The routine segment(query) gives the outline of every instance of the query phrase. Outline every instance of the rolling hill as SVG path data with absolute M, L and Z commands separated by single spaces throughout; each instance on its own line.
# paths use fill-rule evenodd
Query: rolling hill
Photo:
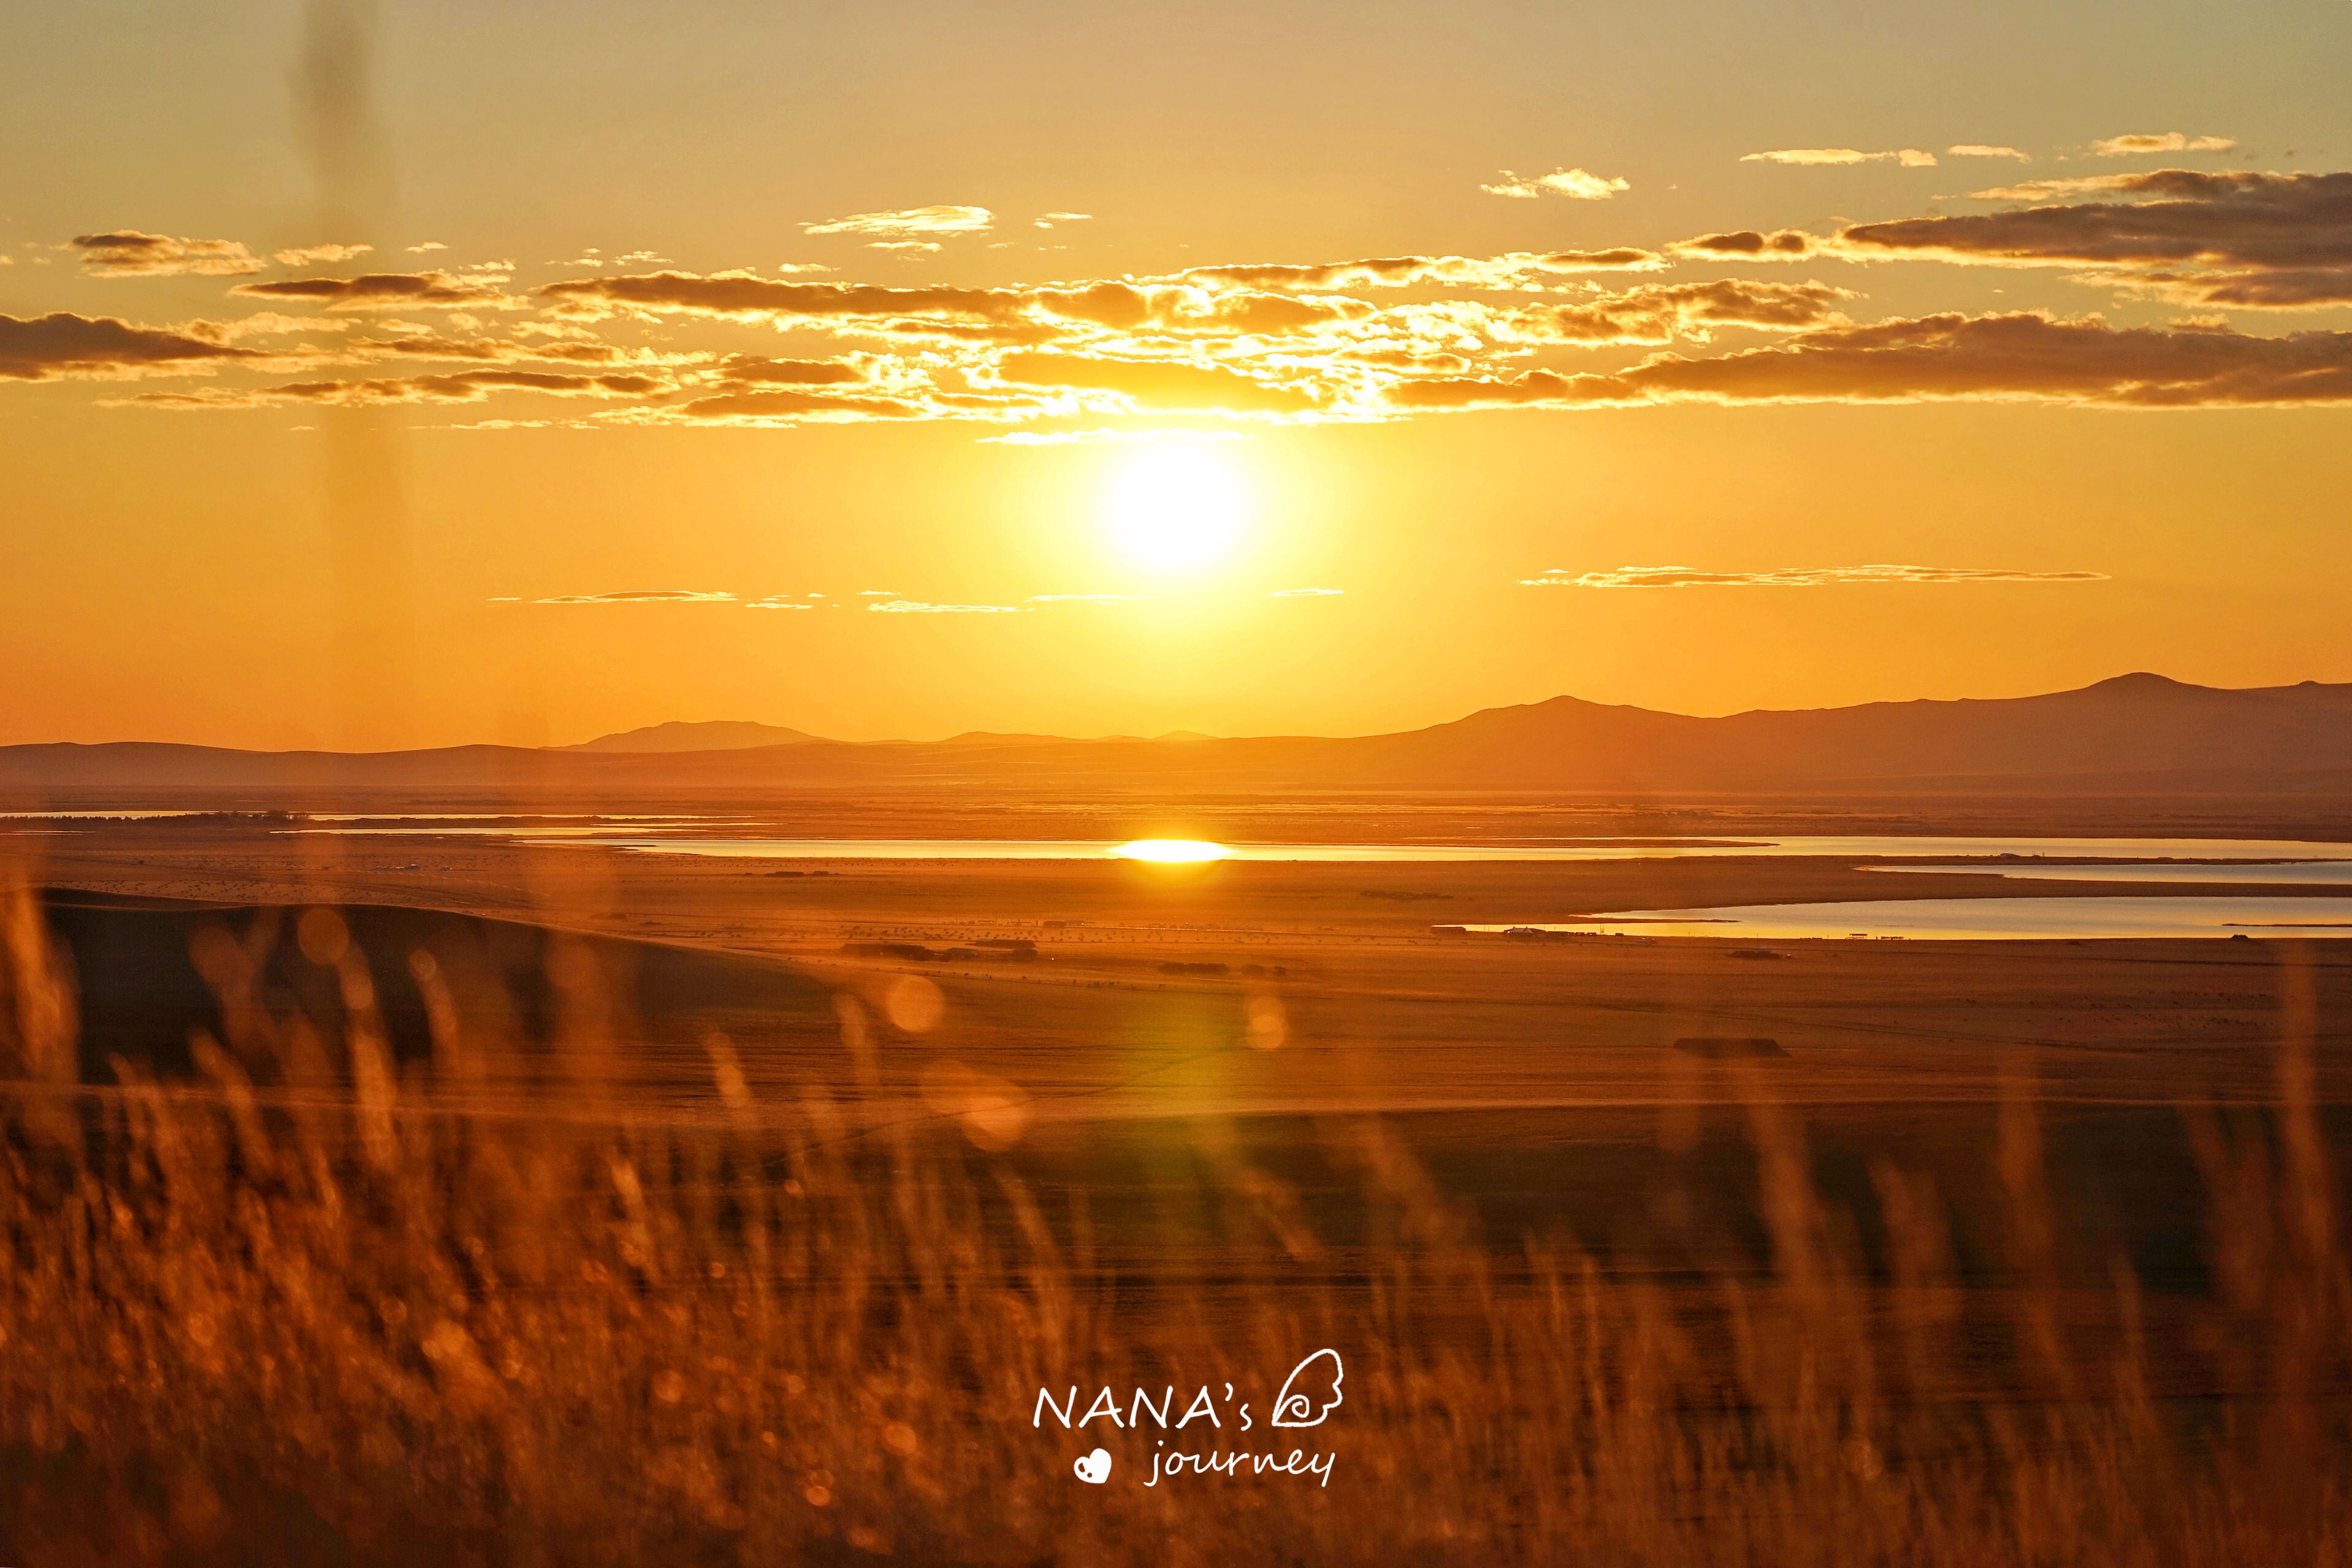
M 2072 691 L 2017 698 L 1916 701 L 1698 717 L 1563 697 L 1484 711 L 1426 728 L 1376 736 L 1066 739 L 975 732 L 942 741 L 844 743 L 749 725 L 665 725 L 561 749 L 476 746 L 377 753 L 258 752 L 160 743 L 0 747 L 0 789 L 267 789 L 321 787 L 603 790 L 803 788 L 1353 789 L 1510 789 L 1687 792 L 1918 791 L 1958 794 L 2091 789 L 2157 793 L 2338 789 L 2352 777 L 2352 683 L 2222 690 L 2135 673 Z M 745 743 L 752 729 L 789 740 Z

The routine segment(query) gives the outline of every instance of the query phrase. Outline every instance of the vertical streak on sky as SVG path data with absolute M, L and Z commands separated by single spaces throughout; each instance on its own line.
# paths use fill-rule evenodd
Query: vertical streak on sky
M 341 744 L 356 744 L 362 736 L 392 736 L 395 744 L 413 744 L 415 722 L 413 569 L 405 498 L 406 469 L 401 432 L 386 409 L 354 406 L 321 410 L 326 453 L 321 500 L 334 571 L 334 658 Z M 295 131 L 316 187 L 317 243 L 373 243 L 381 237 L 394 200 L 393 157 L 376 107 L 373 82 L 376 26 L 374 0 L 305 0 L 301 38 L 292 82 Z

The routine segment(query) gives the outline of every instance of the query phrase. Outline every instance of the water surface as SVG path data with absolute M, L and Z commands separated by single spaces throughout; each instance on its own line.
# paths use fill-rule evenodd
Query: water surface
M 2188 863 L 2153 864 L 2130 863 L 2021 865 L 2011 863 L 1967 865 L 1872 865 L 1856 869 L 1900 874 L 1948 874 L 1990 875 L 2011 880 L 2192 884 L 2200 883 L 2272 884 L 2293 886 L 2352 886 L 2352 861 L 2318 861 L 2285 863 L 2193 864 Z
M 2352 900 L 2280 897 L 2145 896 L 2083 897 L 2050 896 L 1837 902 L 1621 912 L 1587 922 L 1514 927 L 1496 925 L 1465 925 L 1468 932 L 1498 933 L 1514 928 L 1617 936 L 1768 938 L 1904 937 L 1916 939 L 2051 939 L 2055 938 L 2352 936 Z
M 1221 859 L 1249 862 L 1572 862 L 1697 857 L 1872 857 L 1983 855 L 2146 858 L 2159 855 L 2257 860 L 2352 860 L 2352 844 L 2276 840 L 2237 840 L 1759 835 L 1754 838 L 1518 840 L 1465 843 L 1307 844 L 1228 843 Z M 527 842 L 587 842 L 627 851 L 756 859 L 1080 860 L 1117 858 L 1124 845 L 1111 841 L 980 839 L 814 839 L 773 837 L 653 837 L 593 829 L 549 830 L 467 829 L 439 831 L 510 833 Z

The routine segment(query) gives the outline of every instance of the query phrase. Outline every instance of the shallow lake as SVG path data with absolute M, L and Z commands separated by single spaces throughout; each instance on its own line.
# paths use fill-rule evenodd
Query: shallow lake
M 1920 939 L 2049 939 L 2055 938 L 2352 936 L 2352 900 L 2276 897 L 2081 897 L 2050 896 L 1801 904 L 1622 912 L 1586 923 L 1538 925 L 1533 929 L 1618 936 L 1790 939 L 1895 936 Z M 1516 927 L 1489 925 L 1464 926 L 1470 932 L 1498 933 Z
M 2262 860 L 2352 860 L 2352 844 L 2271 840 L 1906 837 L 1903 836 L 1759 836 L 1753 838 L 1514 840 L 1473 843 L 1303 844 L 1240 843 L 1211 845 L 1205 858 L 1254 862 L 1521 862 L 1622 860 L 1685 857 L 1789 856 L 1858 857 L 1987 855 L 2101 856 L 2137 859 L 2164 855 Z M 568 838 L 548 831 L 500 830 L 526 841 L 590 843 L 632 851 L 746 858 L 982 860 L 1118 858 L 1129 846 L 1106 841 L 979 839 L 806 839 L 774 837 L 655 837 L 583 830 Z
M 2105 883 L 2273 884 L 2294 886 L 2352 885 L 2352 860 L 2262 864 L 2137 864 L 2129 863 L 2026 865 L 1874 865 L 1860 869 L 1900 874 L 1951 874 L 1990 875 L 2011 880 Z

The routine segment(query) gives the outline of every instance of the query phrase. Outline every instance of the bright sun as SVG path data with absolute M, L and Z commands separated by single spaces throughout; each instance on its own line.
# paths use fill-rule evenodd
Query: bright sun
M 1158 570 L 1179 570 L 1204 567 L 1227 554 L 1238 539 L 1244 518 L 1244 497 L 1237 474 L 1216 455 L 1189 445 L 1149 447 L 1129 459 L 1113 480 L 1108 505 L 1111 526 L 1122 548 L 1139 563 Z

